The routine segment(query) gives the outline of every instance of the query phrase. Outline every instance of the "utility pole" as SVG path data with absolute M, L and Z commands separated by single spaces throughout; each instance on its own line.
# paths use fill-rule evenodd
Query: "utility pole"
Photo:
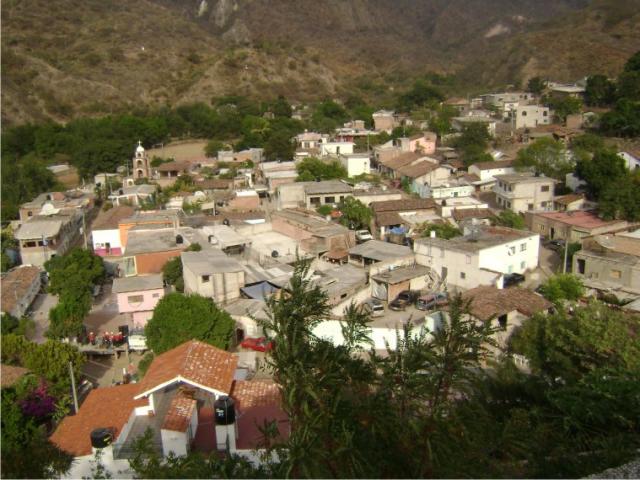
M 73 398 L 74 404 L 74 410 L 75 414 L 78 414 L 79 410 L 79 408 L 77 394 L 75 382 L 75 378 L 74 376 L 72 363 L 73 362 L 69 361 L 69 371 L 71 379 L 72 389 Z
M 568 250 L 569 242 L 569 236 L 567 235 L 565 239 L 564 259 L 563 264 L 563 273 L 566 273 L 567 269 Z

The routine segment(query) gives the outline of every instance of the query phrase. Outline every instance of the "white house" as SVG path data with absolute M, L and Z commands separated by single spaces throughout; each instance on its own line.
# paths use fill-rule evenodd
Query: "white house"
M 346 168 L 349 177 L 353 177 L 364 174 L 370 174 L 370 155 L 367 153 L 353 153 L 351 154 L 340 154 L 339 159 L 340 163 Z
M 426 185 L 426 197 L 436 199 L 444 199 L 462 197 L 470 197 L 475 191 L 475 187 L 465 182 L 459 182 L 452 179 L 451 181 L 431 186 Z
M 320 157 L 330 156 L 349 155 L 354 153 L 354 148 L 355 144 L 352 142 L 327 142 L 319 145 L 320 153 Z
M 487 191 L 492 189 L 496 181 L 495 176 L 499 175 L 515 173 L 512 160 L 496 160 L 498 161 L 481 162 L 471 165 L 468 169 L 468 173 L 479 177 L 479 181 L 472 182 L 478 191 Z
M 515 129 L 528 128 L 534 128 L 540 125 L 549 125 L 551 122 L 551 118 L 549 110 L 550 108 L 536 105 L 517 105 L 512 113 L 515 117 Z
M 524 231 L 501 227 L 475 226 L 472 231 L 465 232 L 464 236 L 446 240 L 439 238 L 422 238 L 415 241 L 414 248 L 417 263 L 433 268 L 445 281 L 448 286 L 465 290 L 481 285 L 492 285 L 502 289 L 504 275 L 514 273 L 522 274 L 537 267 L 539 250 L 539 235 Z
M 622 151 L 618 152 L 618 156 L 623 159 L 627 168 L 631 171 L 635 171 L 640 170 L 640 152 L 634 152 L 632 153 L 628 151 Z

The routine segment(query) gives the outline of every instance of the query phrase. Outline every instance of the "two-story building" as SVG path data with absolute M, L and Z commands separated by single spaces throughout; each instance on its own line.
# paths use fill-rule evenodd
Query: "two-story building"
M 517 174 L 496 175 L 497 182 L 494 188 L 497 203 L 503 208 L 519 213 L 530 211 L 549 211 L 553 208 L 554 188 L 556 181 L 552 178 L 524 173 Z
M 522 274 L 538 267 L 539 235 L 529 232 L 502 227 L 494 227 L 478 225 L 464 233 L 465 235 L 447 240 L 440 238 L 422 238 L 415 240 L 414 247 L 417 263 L 430 267 L 450 286 L 465 290 L 481 285 L 491 285 L 502 289 L 505 275 L 515 273 Z
M 153 311 L 158 303 L 165 295 L 163 277 L 162 273 L 149 275 L 115 278 L 113 282 L 112 292 L 116 294 L 119 314 L 129 314 L 131 318 L 129 326 L 134 329 L 143 329 L 147 322 L 153 316 Z
M 212 299 L 217 303 L 222 304 L 240 298 L 240 288 L 245 287 L 245 272 L 243 266 L 236 260 L 224 254 L 221 250 L 208 249 L 203 251 L 191 252 L 185 252 L 181 253 L 185 293 L 195 293 Z
M 517 105 L 512 113 L 514 119 L 515 129 L 534 128 L 540 125 L 549 125 L 551 122 L 551 115 L 548 107 L 546 107 L 535 105 Z
M 100 256 L 118 256 L 122 255 L 124 249 L 121 240 L 119 224 L 122 220 L 132 217 L 135 212 L 133 207 L 125 205 L 117 206 L 105 211 L 102 209 L 92 224 L 91 236 L 94 253 Z
M 338 158 L 340 162 L 346 169 L 349 177 L 353 177 L 370 173 L 371 165 L 370 157 L 369 153 L 353 153 L 351 154 L 341 154 Z
M 468 168 L 468 173 L 476 176 L 480 179 L 472 182 L 471 183 L 475 186 L 477 191 L 487 191 L 492 190 L 496 182 L 495 175 L 511 174 L 515 173 L 515 169 L 513 166 L 513 160 L 496 160 L 498 161 L 483 162 L 475 163 Z
M 525 220 L 529 229 L 534 232 L 549 239 L 566 240 L 570 242 L 581 242 L 582 238 L 589 236 L 611 232 L 623 229 L 628 226 L 628 222 L 621 220 L 604 220 L 598 217 L 597 213 L 592 210 L 581 210 L 577 211 L 542 212 L 528 213 L 525 216 Z

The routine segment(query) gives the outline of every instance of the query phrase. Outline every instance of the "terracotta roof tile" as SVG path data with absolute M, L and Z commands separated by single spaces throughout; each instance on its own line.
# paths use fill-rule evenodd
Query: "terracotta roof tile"
M 106 211 L 100 211 L 92 225 L 92 230 L 118 229 L 119 222 L 125 218 L 129 218 L 134 215 L 135 211 L 133 207 L 125 205 L 114 207 Z
M 462 297 L 466 301 L 470 301 L 470 313 L 477 318 L 484 320 L 516 310 L 527 316 L 531 316 L 536 313 L 547 310 L 553 305 L 543 297 L 527 289 L 519 288 L 498 289 L 492 286 L 480 286 L 463 293 Z
M 413 198 L 409 199 L 395 200 L 373 202 L 369 205 L 375 213 L 384 212 L 400 212 L 427 209 L 434 209 L 436 204 L 433 199 L 420 199 Z
M 159 355 L 154 359 L 139 386 L 138 396 L 150 391 L 163 384 L 181 377 L 185 381 L 193 383 L 228 394 L 231 389 L 238 361 L 235 355 L 197 340 L 192 340 Z
M 380 162 L 388 168 L 395 169 L 402 166 L 408 165 L 422 157 L 414 152 L 405 152 L 386 160 Z
M 29 372 L 29 370 L 22 367 L 9 365 L 5 364 L 0 364 L 0 383 L 2 388 L 9 387 L 13 386 L 17 381 Z
M 435 170 L 439 167 L 439 164 L 425 160 L 416 163 L 400 167 L 396 169 L 401 175 L 412 178 L 417 178 L 427 174 L 428 173 Z
M 488 170 L 500 168 L 505 168 L 513 166 L 513 160 L 497 160 L 499 161 L 479 162 L 472 165 L 480 170 Z
M 237 406 L 240 411 L 256 407 L 274 406 L 279 407 L 282 401 L 281 393 L 279 387 L 275 382 L 266 380 L 235 380 L 231 395 L 236 402 Z
M 40 268 L 33 266 L 22 266 L 12 270 L 2 277 L 0 284 L 1 308 L 3 312 L 11 312 L 24 297 L 29 290 L 31 286 L 38 278 L 40 274 Z
M 407 224 L 397 212 L 382 212 L 376 214 L 376 222 L 378 226 L 386 226 Z
M 488 218 L 494 216 L 491 210 L 487 208 L 468 208 L 466 209 L 454 209 L 452 216 L 457 221 L 469 218 Z
M 161 429 L 181 432 L 185 432 L 188 427 L 197 404 L 196 400 L 188 395 L 184 392 L 178 392 L 173 398 L 164 419 Z
M 90 435 L 93 430 L 99 428 L 111 428 L 115 430 L 113 440 L 117 439 L 133 410 L 137 407 L 147 405 L 147 399 L 134 400 L 134 396 L 138 390 L 139 384 L 127 384 L 116 386 L 96 389 L 90 392 L 77 414 L 73 416 L 68 416 L 64 419 L 50 438 L 50 440 L 61 449 L 75 456 L 81 456 L 88 455 L 92 453 Z
M 567 205 L 576 201 L 578 201 L 584 199 L 584 195 L 580 194 L 566 194 L 568 195 L 558 196 L 554 198 L 554 202 L 557 203 L 564 205 Z

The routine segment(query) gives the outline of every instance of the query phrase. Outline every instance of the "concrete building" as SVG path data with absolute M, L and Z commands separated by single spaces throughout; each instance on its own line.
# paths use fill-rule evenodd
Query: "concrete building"
M 469 174 L 476 175 L 480 180 L 472 183 L 476 188 L 477 191 L 485 191 L 492 190 L 496 182 L 495 175 L 511 174 L 515 173 L 515 169 L 513 166 L 513 160 L 496 160 L 498 161 L 486 162 L 481 162 L 471 165 L 468 169 Z
M 121 188 L 109 195 L 108 199 L 112 202 L 114 206 L 118 206 L 122 204 L 127 204 L 139 206 L 146 200 L 151 199 L 157 190 L 157 186 L 148 184 L 142 184 L 138 185 L 132 185 Z
M 616 294 L 622 298 L 627 298 L 640 295 L 640 229 L 630 233 L 624 232 L 617 234 L 598 235 L 584 239 L 582 249 L 574 254 L 573 261 L 573 273 L 581 277 L 588 287 Z
M 584 210 L 587 204 L 584 194 L 566 194 L 568 195 L 556 196 L 554 199 L 554 210 L 562 212 L 581 210 Z
M 349 177 L 354 177 L 356 176 L 370 173 L 370 155 L 367 153 L 354 153 L 350 154 L 340 154 L 339 159 L 340 163 L 344 166 L 347 171 Z
M 51 215 L 62 210 L 67 211 L 77 210 L 79 214 L 86 213 L 94 206 L 94 195 L 78 190 L 72 190 L 65 192 L 52 192 L 40 194 L 32 200 L 21 205 L 19 211 L 19 217 L 21 222 L 25 222 L 34 217 L 42 215 L 45 216 Z
M 537 176 L 530 174 L 509 174 L 505 175 L 496 175 L 497 182 L 494 188 L 497 202 L 501 207 L 519 213 L 530 211 L 548 211 L 553 208 L 554 188 L 556 180 L 542 176 Z
M 195 293 L 212 299 L 219 304 L 223 304 L 239 298 L 241 288 L 245 286 L 245 272 L 243 266 L 236 260 L 227 256 L 220 250 L 204 250 L 196 252 L 183 252 L 181 256 L 185 289 L 185 293 Z
M 433 132 L 427 132 L 429 131 L 416 134 L 408 138 L 409 144 L 409 151 L 416 152 L 426 155 L 434 155 L 436 151 L 437 134 Z
M 514 273 L 522 274 L 537 267 L 539 250 L 539 234 L 501 227 L 475 226 L 472 231 L 467 231 L 464 236 L 446 240 L 439 238 L 420 238 L 415 241 L 414 246 L 417 263 L 430 267 L 438 273 L 448 286 L 466 290 L 481 285 L 491 285 L 502 289 L 504 275 Z
M 372 232 L 375 237 L 383 239 L 387 234 L 389 229 L 403 225 L 410 225 L 409 218 L 416 217 L 430 218 L 436 216 L 436 203 L 431 199 L 417 199 L 408 199 L 371 202 L 370 207 L 374 213 Z
M 122 262 L 122 276 L 143 275 L 161 273 L 163 268 L 167 261 L 180 255 L 189 245 L 185 235 L 174 229 L 162 228 L 137 227 L 128 232 L 128 240 Z
M 123 254 L 124 249 L 121 240 L 119 225 L 120 221 L 133 216 L 135 212 L 134 208 L 130 206 L 122 205 L 110 209 L 106 211 L 102 209 L 92 224 L 91 239 L 94 253 L 100 256 L 119 256 Z
M 549 239 L 554 239 L 567 240 L 571 242 L 580 242 L 584 237 L 616 231 L 627 227 L 628 222 L 621 220 L 617 220 L 607 221 L 600 219 L 594 211 L 586 210 L 579 211 L 553 212 L 528 213 L 524 215 L 528 227 L 531 231 Z
M 2 315 L 7 314 L 19 319 L 24 316 L 40 291 L 41 283 L 41 271 L 38 267 L 25 265 L 14 268 L 0 278 L 1 308 Z
M 403 266 L 413 264 L 415 261 L 413 251 L 408 247 L 378 240 L 370 240 L 349 249 L 349 262 L 354 265 L 369 268 L 371 274 L 374 274 L 381 270 L 385 270 L 392 266 Z
M 153 315 L 153 311 L 158 303 L 164 296 L 165 293 L 162 273 L 142 276 L 134 276 L 114 279 L 113 284 L 112 292 L 116 294 L 119 314 L 130 314 L 131 320 L 129 326 L 134 329 L 142 329 Z
M 311 182 L 297 182 L 289 184 L 280 185 L 277 190 L 279 209 L 302 207 L 308 209 L 314 209 L 321 205 L 328 204 L 338 204 L 353 193 L 353 187 L 344 182 L 337 180 L 327 180 L 329 181 Z
M 333 156 L 337 157 L 340 155 L 350 155 L 354 153 L 354 148 L 355 144 L 352 142 L 327 142 L 320 144 L 319 151 L 321 157 Z
M 515 128 L 517 129 L 530 128 L 534 128 L 540 125 L 547 125 L 551 124 L 551 118 L 549 109 L 550 108 L 536 105 L 517 105 L 513 112 Z
M 632 172 L 640 170 L 640 150 L 633 150 L 629 151 L 624 151 L 618 152 L 618 156 L 623 159 L 628 170 L 632 171 Z
M 57 255 L 63 255 L 79 240 L 83 226 L 83 214 L 75 209 L 54 210 L 50 215 L 40 215 L 32 217 L 29 221 L 23 223 L 15 233 L 14 238 L 19 242 L 21 259 L 23 263 L 42 267 L 47 260 Z
M 373 113 L 372 116 L 374 123 L 374 130 L 378 132 L 384 131 L 390 133 L 397 125 L 396 119 L 393 111 L 380 110 Z

